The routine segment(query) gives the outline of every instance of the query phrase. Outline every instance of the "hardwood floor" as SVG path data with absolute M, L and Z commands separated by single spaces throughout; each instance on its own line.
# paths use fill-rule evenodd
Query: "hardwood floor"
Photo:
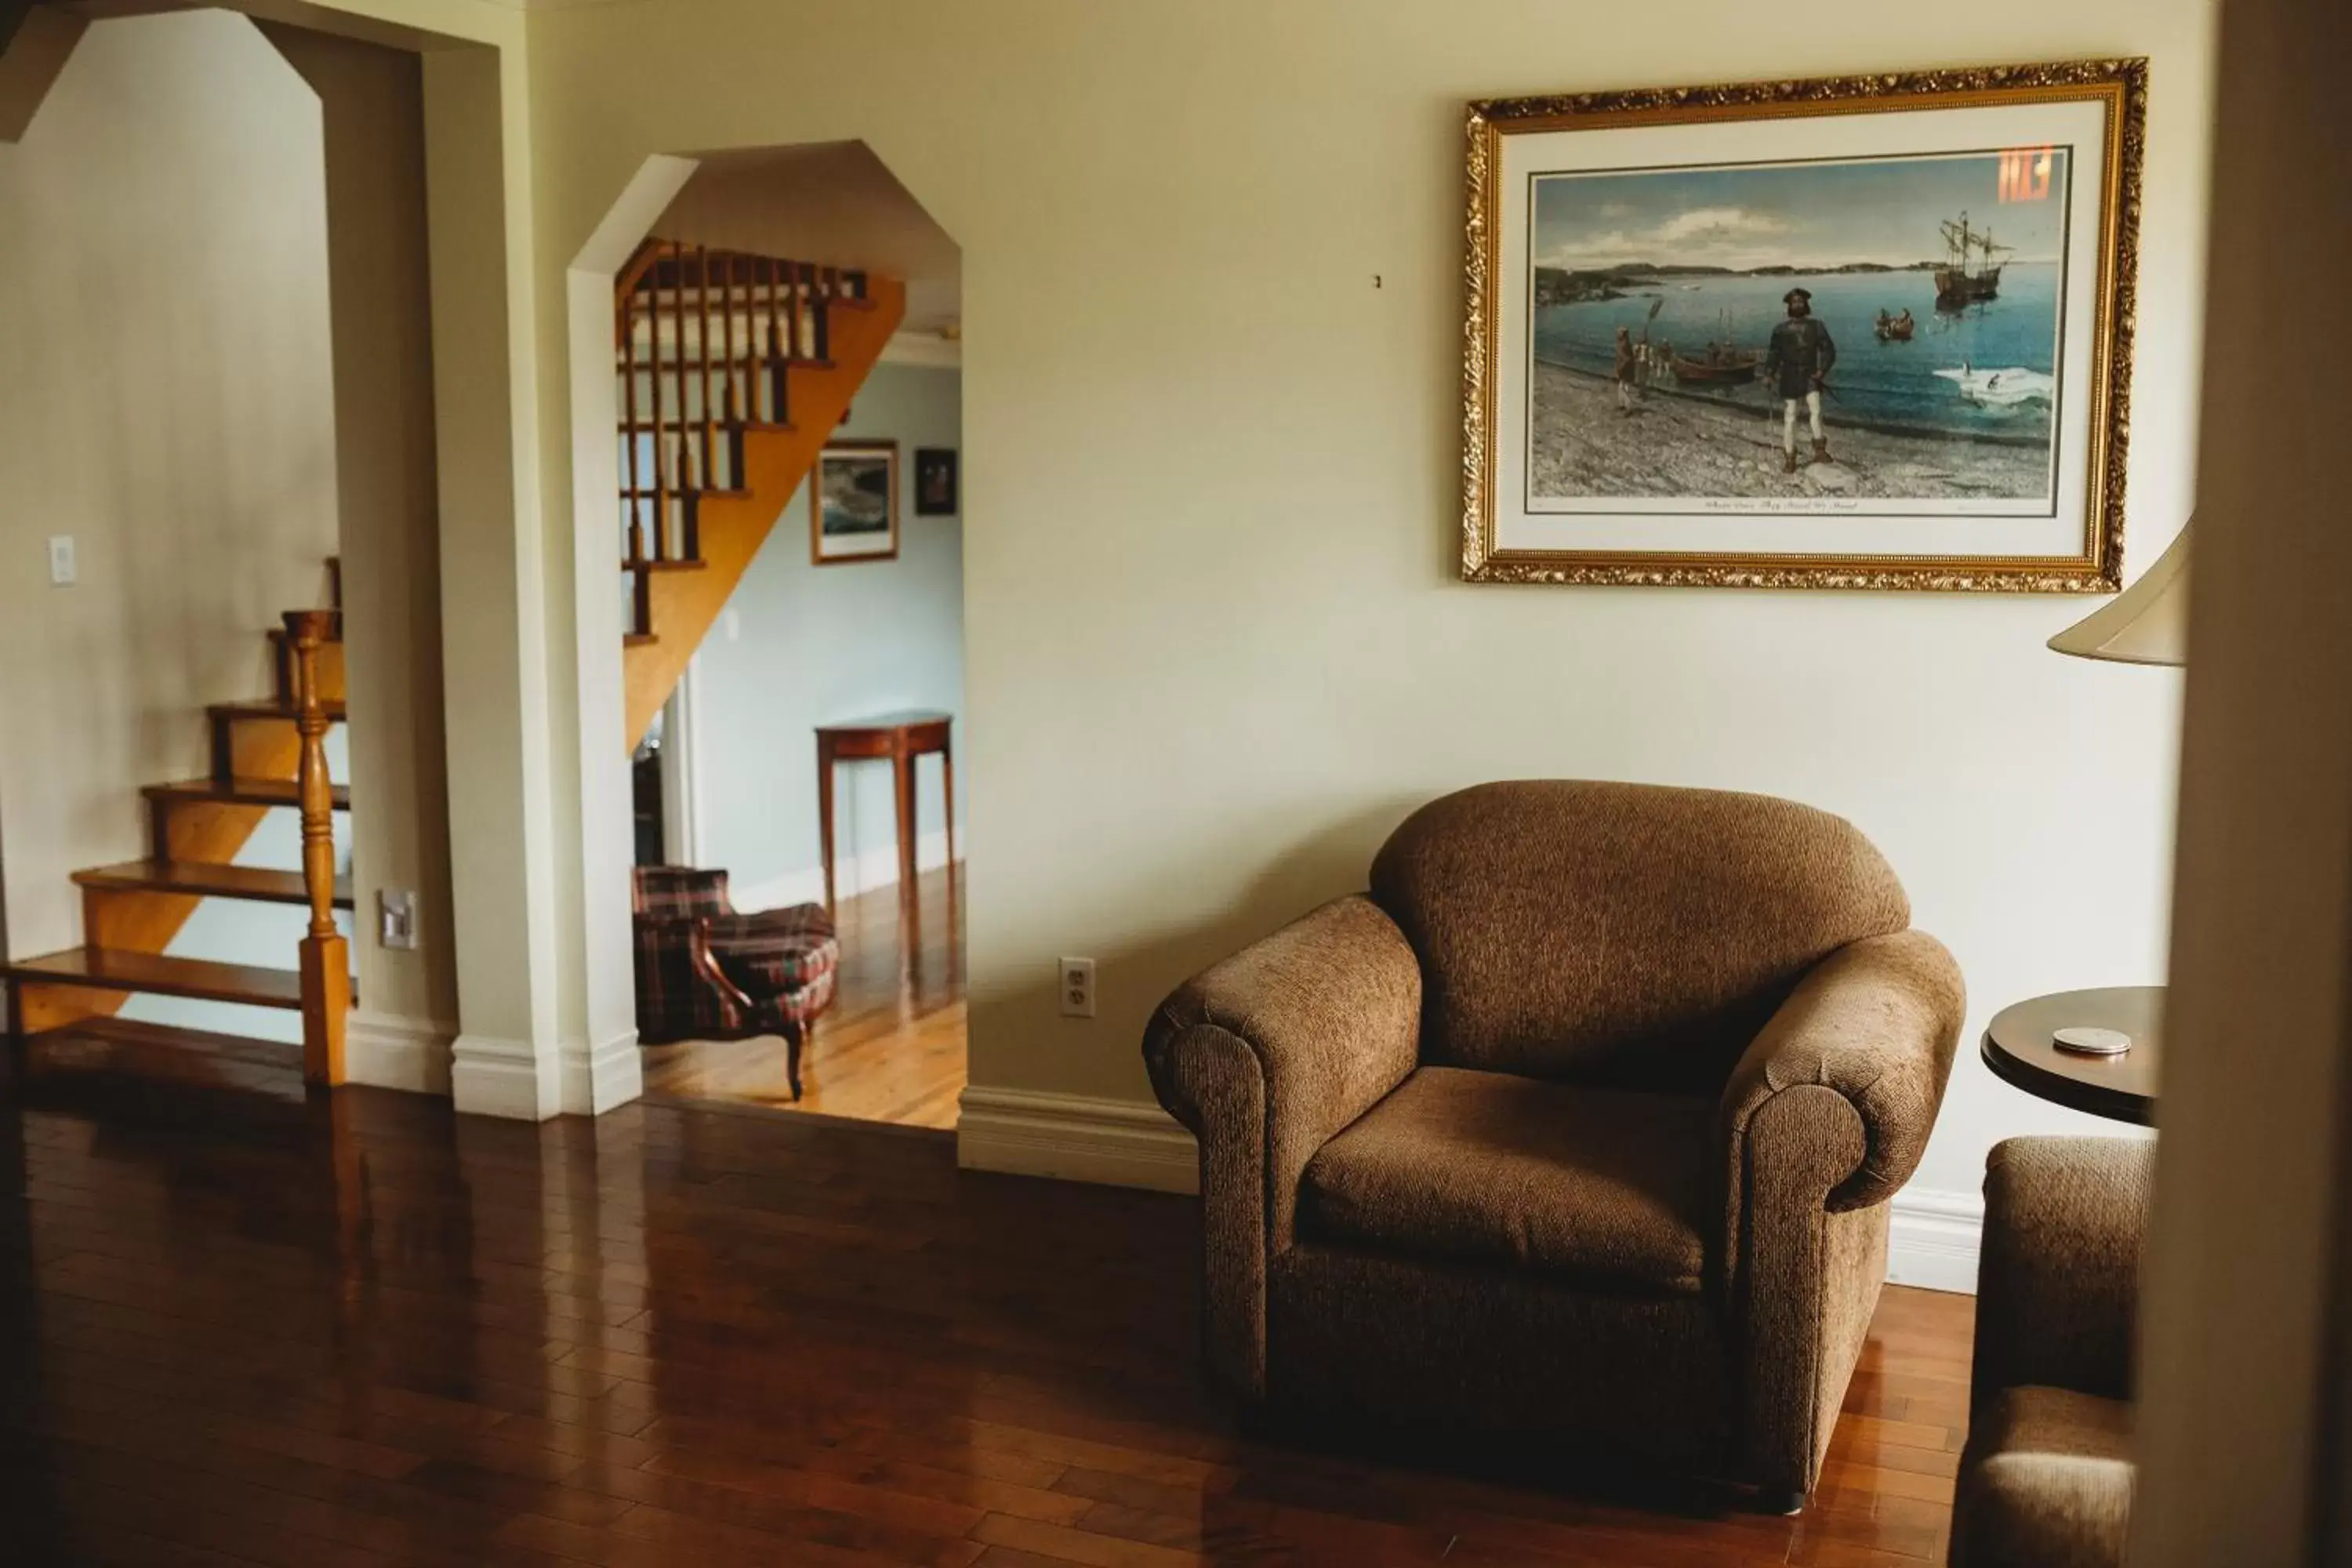
M 966 1022 L 961 893 L 953 909 L 943 868 L 921 876 L 915 942 L 902 941 L 896 889 L 888 887 L 840 900 L 836 916 L 842 948 L 837 993 L 803 1060 L 803 1097 L 796 1103 L 788 1095 L 783 1043 L 774 1037 L 729 1042 L 692 1041 L 644 1048 L 646 1095 L 665 1102 L 713 1102 L 920 1127 L 952 1129 L 966 1079 Z
M 1890 1289 L 1849 1394 L 1823 1485 L 1799 1519 L 1761 1518 L 1702 1488 L 1574 1488 L 1313 1447 L 1241 1432 L 1197 1383 L 1197 1208 L 1185 1198 L 957 1172 L 946 1142 L 815 1120 L 650 1105 L 537 1126 L 452 1117 L 444 1102 L 362 1089 L 306 1100 L 289 1058 L 217 1059 L 141 1037 L 37 1047 L 27 1082 L 0 1098 L 0 1558 L 26 1564 L 928 1564 L 1123 1568 L 1224 1563 L 1910 1568 L 1941 1558 L 1965 1408 L 1970 1301 Z

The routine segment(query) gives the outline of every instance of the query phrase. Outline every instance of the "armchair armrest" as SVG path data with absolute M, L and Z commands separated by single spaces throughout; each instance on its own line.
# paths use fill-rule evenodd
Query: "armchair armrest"
M 1964 984 L 1950 953 L 1926 933 L 1905 931 L 1849 943 L 1816 965 L 1780 1007 L 1736 1065 L 1720 1102 L 1727 1163 L 1722 1268 L 1726 1299 L 1744 1336 L 1745 1416 L 1742 1436 L 1750 1472 L 1776 1493 L 1803 1494 L 1812 1485 L 1884 1277 L 1886 1221 L 1879 1207 L 1910 1177 L 1924 1150 L 1942 1099 L 1965 1013 Z
M 1753 1168 L 1758 1115 L 1778 1097 L 1801 1085 L 1824 1088 L 1844 1101 L 1861 1133 L 1861 1156 L 1834 1179 L 1824 1198 L 1832 1211 L 1871 1206 L 1890 1198 L 1916 1171 L 1940 1107 L 1965 1014 L 1965 987 L 1957 965 L 1945 947 L 1923 931 L 1908 931 L 1853 942 L 1830 955 L 1810 973 L 1757 1036 L 1734 1068 L 1721 1102 L 1731 1156 L 1735 1199 Z M 1825 1142 L 1840 1142 L 1825 1125 Z
M 1423 984 L 1418 959 L 1393 921 L 1367 897 L 1337 899 L 1204 972 L 1173 992 L 1154 1016 L 1142 1047 L 1158 1099 L 1199 1140 L 1206 1262 L 1205 1332 L 1211 1371 L 1228 1389 L 1252 1398 L 1264 1394 L 1266 1282 L 1268 1260 L 1292 1244 L 1299 1176 L 1318 1149 L 1402 1082 L 1417 1064 Z
M 1999 1390 L 2032 1383 L 2118 1399 L 2130 1397 L 2137 1278 L 2152 1187 L 2154 1145 L 2150 1141 L 2122 1137 L 2032 1137 L 2003 1141 L 1988 1155 L 1971 1401 L 1979 1402 Z

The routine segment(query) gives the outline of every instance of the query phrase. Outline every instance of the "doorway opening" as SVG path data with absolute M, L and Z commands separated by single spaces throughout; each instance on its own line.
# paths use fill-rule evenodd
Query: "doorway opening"
M 0 583 L 0 701 L 47 741 L 0 765 L 11 851 L 0 976 L 19 1064 L 168 1077 L 299 1100 L 309 1089 L 360 1081 L 446 1092 L 457 1009 L 439 636 L 439 505 L 494 494 L 498 477 L 441 466 L 485 438 L 436 400 L 436 370 L 503 387 L 504 353 L 436 354 L 434 300 L 488 281 L 503 299 L 504 258 L 467 239 L 429 251 L 428 120 L 439 123 L 444 160 L 478 157 L 478 113 L 496 127 L 496 49 L 370 26 L 368 39 L 223 11 L 44 7 L 1 30 L 0 196 L 17 288 L 0 321 L 17 374 L 0 458 L 16 490 L 39 500 L 16 521 L 11 548 L 45 546 L 50 570 Z M 360 910 L 399 912 L 366 942 Z
M 643 1079 L 647 1097 L 947 1130 L 953 1127 L 966 1075 L 961 827 L 954 767 L 963 739 L 960 250 L 864 143 L 841 142 L 669 158 L 667 196 L 613 277 L 614 428 L 606 518 L 618 518 L 633 980 Z

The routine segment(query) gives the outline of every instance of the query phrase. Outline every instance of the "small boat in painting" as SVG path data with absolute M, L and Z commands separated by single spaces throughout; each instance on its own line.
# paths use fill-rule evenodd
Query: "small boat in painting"
M 1878 312 L 1874 324 L 1875 337 L 1881 342 L 1912 342 L 1916 323 L 1907 307 L 1899 315 L 1892 315 L 1883 309 Z
M 1696 386 L 1740 384 L 1754 380 L 1760 355 L 1755 353 L 1735 350 L 1711 350 L 1705 358 L 1694 359 L 1676 354 L 1672 362 L 1675 380 L 1680 384 Z
M 1993 259 L 1997 252 L 2010 251 L 2015 247 L 1995 243 L 1990 226 L 1979 233 L 1972 228 L 1968 213 L 1964 210 L 1957 220 L 1942 220 L 1940 226 L 1948 249 L 1948 264 L 1935 270 L 1937 310 L 1958 311 L 1997 297 L 2003 267 Z

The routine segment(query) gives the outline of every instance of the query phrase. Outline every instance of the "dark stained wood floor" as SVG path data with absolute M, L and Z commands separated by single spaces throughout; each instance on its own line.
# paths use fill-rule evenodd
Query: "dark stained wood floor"
M 228 1063 L 122 1041 L 40 1047 L 0 1104 L 0 1560 L 14 1564 L 803 1564 L 1163 1565 L 1259 1563 L 1902 1568 L 1940 1559 L 1963 1415 L 1971 1307 L 1967 1299 L 1889 1290 L 1811 1508 L 1796 1521 L 1756 1516 L 1700 1488 L 1596 1493 L 1244 1435 L 1196 1384 L 1194 1205 L 1162 1195 L 957 1173 L 950 1143 L 931 1133 L 656 1105 L 538 1127 L 454 1118 L 441 1102 L 360 1089 L 306 1101 L 287 1066 L 253 1052 Z

